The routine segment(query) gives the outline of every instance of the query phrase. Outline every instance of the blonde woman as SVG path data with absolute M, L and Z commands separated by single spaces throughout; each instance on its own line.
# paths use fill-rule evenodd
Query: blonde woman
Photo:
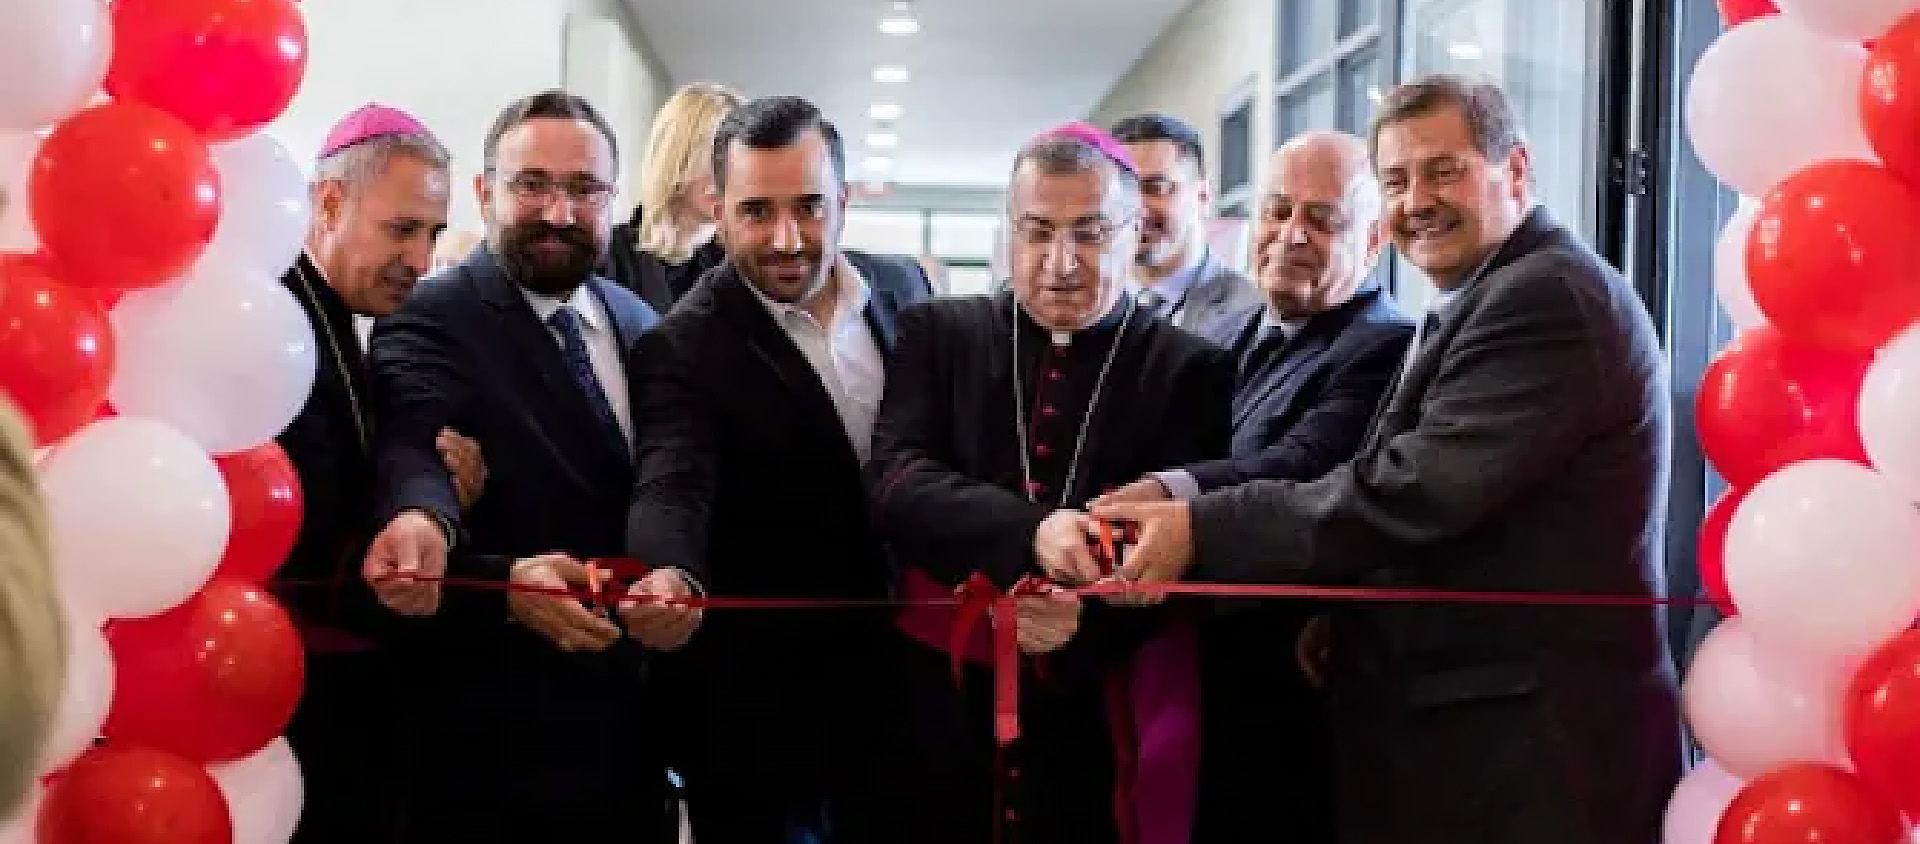
M 662 106 L 655 117 L 641 169 L 640 201 L 630 222 L 613 228 L 607 271 L 614 280 L 629 288 L 662 314 L 704 273 L 724 260 L 724 251 L 715 239 L 712 212 L 712 138 L 720 122 L 743 101 L 740 95 L 727 87 L 707 82 L 682 86 Z

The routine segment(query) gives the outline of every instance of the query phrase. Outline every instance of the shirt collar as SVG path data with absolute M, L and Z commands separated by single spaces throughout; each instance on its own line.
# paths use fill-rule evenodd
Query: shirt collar
M 542 323 L 546 324 L 557 310 L 563 305 L 571 306 L 588 330 L 599 331 L 603 326 L 603 316 L 599 309 L 592 306 L 591 294 L 588 290 L 588 285 L 582 284 L 565 298 L 554 297 L 536 293 L 525 287 L 520 287 L 521 292 Z
M 833 274 L 839 280 L 834 318 L 835 327 L 845 324 L 848 319 L 862 316 L 871 296 L 871 288 L 864 276 L 842 255 L 834 266 Z M 742 282 L 777 320 L 800 315 L 811 319 L 812 315 L 799 305 L 778 302 L 769 297 L 755 285 L 743 277 Z
M 1181 303 L 1192 289 L 1198 284 L 1210 261 L 1210 250 L 1203 246 L 1192 261 L 1185 266 L 1177 270 L 1157 285 L 1141 285 L 1143 290 L 1152 289 L 1166 302 L 1173 304 Z
M 1286 337 L 1291 338 L 1297 335 L 1306 324 L 1307 317 L 1291 318 L 1280 318 L 1270 307 L 1262 310 L 1261 321 L 1261 332 L 1265 333 L 1277 329 L 1283 332 Z

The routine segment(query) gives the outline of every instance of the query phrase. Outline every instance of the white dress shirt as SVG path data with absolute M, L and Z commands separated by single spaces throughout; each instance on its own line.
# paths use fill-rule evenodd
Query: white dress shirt
M 522 287 L 521 292 L 557 346 L 562 343 L 560 333 L 550 323 L 551 316 L 563 305 L 571 306 L 578 314 L 583 327 L 583 337 L 594 374 L 600 383 L 623 436 L 631 447 L 633 440 L 632 415 L 627 381 L 612 320 L 597 297 L 584 283 L 565 299 L 541 295 Z
M 824 326 L 801 306 L 776 302 L 750 283 L 746 285 L 805 357 L 829 395 L 858 458 L 864 464 L 870 457 L 873 428 L 884 384 L 884 358 L 864 316 L 871 293 L 868 283 L 844 257 L 834 269 L 839 284 L 830 325 Z

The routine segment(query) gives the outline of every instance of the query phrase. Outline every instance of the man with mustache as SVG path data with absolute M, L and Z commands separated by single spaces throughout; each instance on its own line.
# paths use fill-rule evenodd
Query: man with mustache
M 1153 583 L 1187 577 L 1205 581 L 1358 585 L 1393 589 L 1632 596 L 1645 605 L 1600 608 L 1431 602 L 1349 603 L 1332 612 L 1326 687 L 1334 731 L 1338 839 L 1349 844 L 1573 842 L 1577 844 L 1658 840 L 1663 809 L 1680 769 L 1679 716 L 1654 591 L 1669 446 L 1667 375 L 1649 317 L 1631 286 L 1534 200 L 1530 151 L 1504 94 L 1492 85 L 1442 74 L 1401 85 L 1381 102 L 1371 144 L 1394 244 L 1439 287 L 1405 364 L 1356 456 L 1316 480 L 1257 480 L 1176 504 L 1113 504 L 1095 513 L 1142 522 L 1140 541 L 1121 574 Z
M 1370 277 L 1385 244 L 1380 198 L 1364 140 L 1344 133 L 1316 130 L 1294 137 L 1273 154 L 1254 232 L 1256 276 L 1267 302 L 1238 325 L 1233 350 L 1238 368 L 1233 405 L 1234 430 L 1231 455 L 1142 479 L 1103 498 L 1102 502 L 1190 499 L 1202 493 L 1260 479 L 1313 480 L 1352 456 L 1411 339 L 1414 324 Z M 1284 829 L 1302 843 L 1332 841 L 1331 766 L 1322 701 L 1313 687 L 1313 661 L 1276 658 L 1276 645 L 1299 641 L 1316 606 L 1303 602 L 1225 601 L 1200 627 L 1206 735 L 1197 837 L 1200 841 L 1231 840 L 1235 829 Z
M 838 245 L 849 194 L 841 136 L 813 105 L 796 97 L 775 97 L 752 101 L 731 112 L 718 128 L 711 159 L 720 238 L 730 258 L 694 285 L 658 329 L 643 338 L 636 358 L 638 477 L 628 536 L 633 555 L 651 565 L 689 569 L 720 595 L 772 599 L 881 600 L 891 594 L 892 578 L 869 519 L 863 476 L 884 379 L 883 363 L 901 309 L 930 295 L 927 281 L 911 259 L 843 252 Z M 802 832 L 819 841 L 893 843 L 878 818 L 898 806 L 883 797 L 891 772 L 880 760 L 881 718 L 894 662 L 905 645 L 884 611 L 877 608 L 805 612 L 762 611 L 709 616 L 687 649 L 662 661 L 676 687 L 657 690 L 682 702 L 687 757 L 675 763 L 685 778 L 694 838 L 704 844 L 782 844 Z
M 1149 113 L 1123 119 L 1112 127 L 1112 136 L 1123 144 L 1139 171 L 1143 201 L 1140 242 L 1133 270 L 1142 288 L 1137 295 L 1145 309 L 1222 346 L 1231 344 L 1244 315 L 1257 309 L 1260 297 L 1247 277 L 1215 256 L 1207 243 L 1207 216 L 1212 197 L 1199 134 L 1189 125 L 1167 114 Z
M 282 280 L 308 316 L 320 354 L 315 383 L 304 407 L 277 439 L 298 474 L 304 508 L 295 544 L 276 574 L 276 590 L 300 627 L 306 648 L 306 687 L 287 732 L 302 765 L 306 799 L 294 840 L 303 844 L 396 840 L 404 808 L 391 774 L 402 761 L 386 701 L 401 678 L 393 656 L 396 621 L 354 573 L 376 527 L 373 514 L 375 402 L 355 317 L 379 317 L 397 309 L 429 266 L 431 250 L 447 222 L 449 153 L 413 116 L 385 106 L 367 105 L 342 118 L 321 147 L 310 192 L 312 221 L 304 252 Z M 473 442 L 446 429 L 435 442 L 465 505 L 478 493 L 486 471 Z
M 897 617 L 916 647 L 896 673 L 908 702 L 898 714 L 896 779 L 913 787 L 901 803 L 910 815 L 892 841 L 975 843 L 994 839 L 993 824 L 1003 824 L 1017 841 L 1182 843 L 1190 826 L 1198 722 L 1192 661 L 1144 659 L 1166 613 L 1116 606 L 1048 588 L 1017 598 L 1017 615 L 993 620 L 1015 627 L 1022 652 L 1045 657 L 1043 670 L 1023 667 L 1020 738 L 997 756 L 989 637 L 984 632 L 950 656 L 953 608 L 932 605 L 978 575 L 1004 591 L 1029 577 L 1082 586 L 1104 577 L 1089 544 L 1099 530 L 1084 510 L 1093 497 L 1149 471 L 1225 453 L 1231 372 L 1223 352 L 1140 307 L 1125 291 L 1140 211 L 1139 177 L 1121 145 L 1096 128 L 1072 123 L 1036 138 L 1016 156 L 1008 197 L 1012 289 L 996 295 L 938 299 L 903 312 L 868 466 L 876 524 L 900 569 L 902 599 L 915 603 Z M 950 665 L 955 656 L 968 660 L 958 694 Z
M 398 312 L 377 322 L 372 335 L 373 383 L 383 405 L 378 505 L 387 525 L 368 551 L 362 571 L 388 607 L 423 620 L 405 665 L 421 693 L 402 710 L 419 752 L 409 776 L 410 826 L 426 839 L 469 842 L 672 840 L 656 721 L 642 688 L 645 648 L 668 649 L 683 643 L 697 617 L 681 603 L 697 588 L 684 572 L 661 568 L 630 586 L 617 606 L 567 593 L 596 585 L 589 561 L 622 555 L 633 474 L 631 354 L 657 318 L 632 292 L 592 274 L 607 243 L 617 147 L 612 131 L 592 105 L 571 94 L 551 90 L 511 103 L 488 131 L 477 188 L 486 239 L 461 265 L 423 284 Z M 454 485 L 436 459 L 434 433 L 450 424 L 475 436 L 491 461 L 488 487 L 466 514 L 457 505 Z M 476 583 L 445 587 L 442 574 Z

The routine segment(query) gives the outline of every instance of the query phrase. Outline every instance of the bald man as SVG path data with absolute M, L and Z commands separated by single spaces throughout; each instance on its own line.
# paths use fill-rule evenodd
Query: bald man
M 1256 280 L 1265 304 L 1239 316 L 1233 348 L 1236 365 L 1231 453 L 1227 457 L 1149 476 L 1109 496 L 1109 501 L 1181 498 L 1258 479 L 1313 480 L 1352 456 L 1411 339 L 1414 324 L 1371 277 L 1384 245 L 1379 188 L 1371 172 L 1365 141 L 1351 135 L 1328 131 L 1301 134 L 1282 146 L 1271 159 L 1253 240 Z M 1296 844 L 1332 841 L 1330 752 L 1311 662 L 1288 659 L 1315 608 L 1301 603 L 1223 603 L 1200 627 L 1205 738 L 1196 841 L 1234 841 L 1237 829 L 1283 829 Z

